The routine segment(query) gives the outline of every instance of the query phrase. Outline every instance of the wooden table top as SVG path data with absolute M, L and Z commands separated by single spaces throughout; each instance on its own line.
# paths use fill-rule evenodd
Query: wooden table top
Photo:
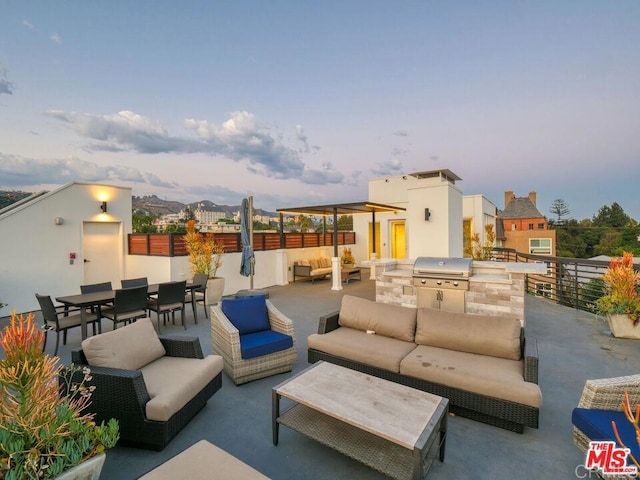
M 325 414 L 407 448 L 413 449 L 442 401 L 441 397 L 327 362 L 318 362 L 298 375 L 276 387 L 275 391 L 281 396 L 312 408 Z

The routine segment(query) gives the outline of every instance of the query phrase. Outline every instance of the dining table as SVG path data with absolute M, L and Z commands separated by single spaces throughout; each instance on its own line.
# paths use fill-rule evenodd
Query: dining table
M 93 307 L 97 307 L 112 303 L 115 299 L 115 294 L 116 290 L 105 290 L 105 291 L 86 293 L 75 294 L 56 297 L 56 301 L 68 307 L 76 307 L 80 308 L 81 320 L 81 335 L 83 340 L 87 338 L 87 310 Z M 195 319 L 197 322 L 197 310 L 195 307 L 195 295 L 193 295 L 193 290 L 199 288 L 199 284 L 186 282 L 185 293 L 192 292 L 191 296 Z M 148 285 L 148 295 L 150 296 L 158 294 L 160 283 Z

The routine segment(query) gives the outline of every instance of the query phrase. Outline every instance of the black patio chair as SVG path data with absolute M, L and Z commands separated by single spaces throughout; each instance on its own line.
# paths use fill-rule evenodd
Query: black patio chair
M 111 282 L 104 282 L 100 283 L 80 285 L 80 289 L 82 294 L 92 293 L 113 290 Z M 92 306 L 91 309 L 92 313 L 100 313 L 100 309 L 105 307 L 101 306 L 96 307 Z M 108 303 L 104 305 L 112 306 L 112 303 Z
M 163 317 L 163 324 L 165 324 L 169 313 L 171 313 L 173 323 L 175 324 L 175 312 L 180 310 L 183 327 L 186 329 L 185 316 L 185 299 L 186 281 L 179 281 L 175 282 L 167 282 L 159 284 L 158 294 L 157 298 L 148 301 L 148 309 L 157 312 L 158 322 L 158 330 L 160 330 L 160 313 Z
M 126 279 L 121 280 L 121 284 L 122 288 L 128 288 L 144 286 L 147 287 L 148 285 L 148 281 L 147 277 L 138 277 L 140 278 Z
M 202 303 L 206 319 L 208 318 L 208 314 L 206 306 L 206 293 L 208 277 L 206 274 L 194 274 L 193 284 L 200 285 L 192 289 L 185 297 L 185 303 L 191 303 L 194 316 L 194 320 L 197 325 L 196 303 Z
M 70 309 L 66 306 L 55 306 L 50 296 L 37 294 L 35 295 L 40 306 L 44 322 L 45 332 L 52 331 L 56 331 L 56 342 L 54 356 L 56 356 L 58 351 L 60 332 L 63 332 L 63 344 L 66 345 L 67 337 L 67 331 L 72 328 L 81 326 L 81 313 L 80 309 Z M 101 334 L 101 317 L 94 313 L 86 312 L 86 321 L 87 325 L 91 323 L 93 326 L 93 333 L 96 334 L 96 324 L 98 328 L 97 331 Z M 46 337 L 45 339 L 45 347 L 46 345 Z
M 147 286 L 140 286 L 138 287 L 120 289 L 115 291 L 115 297 L 113 307 L 105 309 L 101 311 L 103 317 L 107 318 L 113 321 L 113 329 L 115 330 L 119 322 L 129 323 L 139 318 L 143 318 L 148 316 L 147 309 Z

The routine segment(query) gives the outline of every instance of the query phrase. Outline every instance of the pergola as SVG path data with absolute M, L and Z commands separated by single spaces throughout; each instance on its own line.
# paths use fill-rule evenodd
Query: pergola
M 352 203 L 346 203 L 298 207 L 277 209 L 280 215 L 280 231 L 283 232 L 283 214 L 286 213 L 311 215 L 324 217 L 325 225 L 327 216 L 333 216 L 333 235 L 334 257 L 338 257 L 337 224 L 338 215 L 372 214 L 372 224 L 375 225 L 375 214 L 378 212 L 401 212 L 406 210 L 406 208 L 370 202 L 354 202 Z M 373 252 L 375 255 L 375 228 L 372 229 Z

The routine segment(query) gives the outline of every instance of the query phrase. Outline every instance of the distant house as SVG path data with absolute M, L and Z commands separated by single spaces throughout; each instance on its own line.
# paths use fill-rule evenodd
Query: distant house
M 504 209 L 498 212 L 497 227 L 497 238 L 501 243 L 501 247 L 510 248 L 522 253 L 544 256 L 556 256 L 556 231 L 549 229 L 547 219 L 537 210 L 537 195 L 535 191 L 531 191 L 527 197 L 516 197 L 513 191 L 506 191 L 504 195 Z M 541 278 L 532 278 L 536 285 L 536 295 L 549 298 L 553 296 L 555 277 L 552 266 L 548 262 L 549 275 Z

